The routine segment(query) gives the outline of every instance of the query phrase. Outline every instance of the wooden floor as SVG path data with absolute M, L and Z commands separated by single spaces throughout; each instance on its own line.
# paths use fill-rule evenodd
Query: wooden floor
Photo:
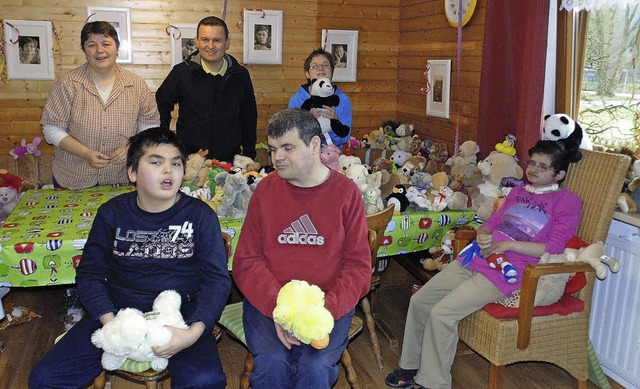
M 55 337 L 63 331 L 62 317 L 64 287 L 15 289 L 2 299 L 5 304 L 12 303 L 30 308 L 41 316 L 26 323 L 0 331 L 6 349 L 0 356 L 0 388 L 15 389 L 27 388 L 28 374 L 33 366 L 53 343 Z M 393 335 L 401 343 L 405 316 L 412 283 L 416 280 L 393 261 L 383 275 L 383 286 L 379 293 L 379 312 Z M 399 346 L 393 347 L 387 338 L 379 334 L 385 365 L 385 369 L 379 370 L 372 353 L 367 328 L 348 346 L 362 388 L 385 388 L 384 377 L 396 367 L 401 350 Z M 505 376 L 505 389 L 536 388 L 577 388 L 577 382 L 561 368 L 545 363 L 524 363 L 507 366 Z M 453 387 L 457 389 L 487 388 L 488 361 L 461 346 L 452 369 Z M 227 388 L 238 388 L 239 378 L 246 352 L 242 346 L 224 335 L 218 346 L 228 381 Z M 143 386 L 123 382 L 113 376 L 111 388 L 143 388 Z M 335 388 L 349 388 L 341 368 L 340 376 Z M 595 385 L 589 383 L 588 389 L 595 389 Z

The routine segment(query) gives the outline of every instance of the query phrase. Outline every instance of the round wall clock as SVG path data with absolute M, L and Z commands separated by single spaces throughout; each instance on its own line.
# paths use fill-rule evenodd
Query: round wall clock
M 444 0 L 445 13 L 449 23 L 454 27 L 458 27 L 458 23 L 459 0 Z M 465 26 L 472 16 L 476 5 L 476 0 L 462 0 L 462 25 Z

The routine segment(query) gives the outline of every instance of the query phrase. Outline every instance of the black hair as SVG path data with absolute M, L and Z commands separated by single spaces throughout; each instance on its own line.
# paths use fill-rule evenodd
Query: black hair
M 577 149 L 572 147 L 568 147 L 564 141 L 560 140 L 555 141 L 551 140 L 539 140 L 533 147 L 528 150 L 528 153 L 530 157 L 534 154 L 541 154 L 551 156 L 551 165 L 556 172 L 563 171 L 568 172 L 569 164 L 578 162 L 581 160 L 582 156 L 581 152 Z
M 322 135 L 320 124 L 313 114 L 306 110 L 288 108 L 274 114 L 269 120 L 266 127 L 266 137 L 276 139 L 293 130 L 298 129 L 300 139 L 308 146 L 315 135 L 321 139 Z
M 110 37 L 115 41 L 116 47 L 119 50 L 120 43 L 117 32 L 113 26 L 109 23 L 105 21 L 97 21 L 93 22 L 89 22 L 84 25 L 81 31 L 81 48 L 84 52 L 84 46 L 85 42 L 89 39 L 89 34 L 98 34 Z
M 184 168 L 186 161 L 186 149 L 175 133 L 169 130 L 156 127 L 147 129 L 129 138 L 129 147 L 127 153 L 127 160 L 126 165 L 127 169 L 130 168 L 136 173 L 138 166 L 140 160 L 148 148 L 164 144 L 175 146 L 179 150 L 182 163 Z
M 325 56 L 329 62 L 332 74 L 334 74 L 333 73 L 335 69 L 335 61 L 332 54 L 321 48 L 318 48 L 311 52 L 304 62 L 304 71 L 306 72 L 311 69 L 310 68 L 312 59 L 316 56 Z
M 225 39 L 229 39 L 229 31 L 227 25 L 224 20 L 214 16 L 209 16 L 204 18 L 198 23 L 197 28 L 197 37 L 198 35 L 200 26 L 204 25 L 209 26 L 220 26 L 224 28 L 225 35 Z

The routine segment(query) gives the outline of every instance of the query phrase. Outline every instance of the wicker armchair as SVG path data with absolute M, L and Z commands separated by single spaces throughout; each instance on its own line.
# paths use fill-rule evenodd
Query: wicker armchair
M 503 388 L 504 370 L 506 365 L 517 362 L 532 361 L 550 362 L 562 368 L 578 380 L 578 388 L 586 389 L 588 376 L 588 332 L 592 293 L 595 281 L 593 270 L 588 264 L 580 263 L 565 264 L 530 265 L 524 270 L 518 319 L 498 319 L 481 309 L 462 320 L 459 325 L 459 335 L 461 340 L 491 363 L 489 371 L 488 388 Z M 583 159 L 570 167 L 563 185 L 578 195 L 583 201 L 582 221 L 578 231 L 578 236 L 588 243 L 605 240 L 620 191 L 630 163 L 628 156 L 583 150 Z M 557 315 L 533 317 L 533 303 L 538 279 L 542 274 L 586 272 L 588 284 L 574 295 L 584 301 L 584 310 L 564 316 Z

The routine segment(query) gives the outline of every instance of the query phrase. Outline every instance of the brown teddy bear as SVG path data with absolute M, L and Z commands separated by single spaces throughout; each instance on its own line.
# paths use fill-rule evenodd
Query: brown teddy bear
M 485 196 L 485 200 L 479 205 L 477 214 L 480 220 L 485 221 L 490 217 L 494 210 L 494 203 L 502 196 L 502 192 L 500 185 L 502 178 L 507 177 L 514 177 L 520 180 L 523 176 L 523 170 L 517 163 L 515 157 L 502 153 L 493 150 L 484 160 L 478 163 L 478 167 L 482 173 L 484 180 L 477 186 L 481 194 Z
M 449 155 L 448 150 L 446 144 L 442 143 L 433 143 L 430 149 L 429 156 L 429 161 L 427 164 L 425 171 L 430 174 L 436 174 L 434 173 L 450 170 L 450 167 L 445 165 L 445 164 L 448 159 Z

